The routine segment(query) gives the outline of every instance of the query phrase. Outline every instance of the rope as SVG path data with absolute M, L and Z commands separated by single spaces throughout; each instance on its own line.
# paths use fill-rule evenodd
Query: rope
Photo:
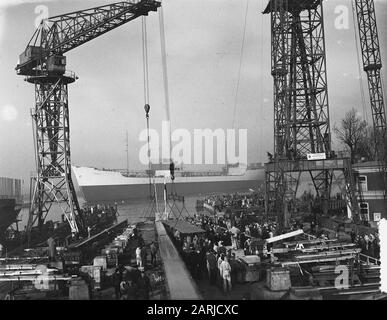
M 158 11 L 159 13 L 159 21 L 160 37 L 161 51 L 162 59 L 163 81 L 164 85 L 165 105 L 167 120 L 169 123 L 169 156 L 171 161 L 172 161 L 172 157 L 171 150 L 172 146 L 171 141 L 171 126 L 170 105 L 169 96 L 168 77 L 166 48 L 165 39 L 165 29 L 164 24 L 163 7 L 160 7 Z
M 352 3 L 352 9 L 353 21 L 354 31 L 356 50 L 357 55 L 358 71 L 359 87 L 360 85 L 361 100 L 363 112 L 364 117 L 367 122 L 369 122 L 369 118 L 366 105 L 365 92 L 363 82 L 362 71 L 361 67 L 363 63 L 360 59 L 359 41 L 360 42 L 357 32 L 357 26 L 356 24 L 357 20 L 357 16 L 355 6 L 353 1 Z
M 241 73 L 243 57 L 245 42 L 246 33 L 247 19 L 249 3 L 249 0 L 247 0 L 246 5 L 245 15 L 244 22 L 244 26 L 242 42 L 241 46 L 240 55 L 239 67 L 237 84 L 234 104 L 233 119 L 233 128 L 235 128 L 235 123 L 236 111 L 237 107 L 239 90 L 241 77 Z

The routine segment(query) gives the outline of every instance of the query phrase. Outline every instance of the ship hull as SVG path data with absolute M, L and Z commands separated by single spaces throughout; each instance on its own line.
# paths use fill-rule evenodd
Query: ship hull
M 78 185 L 85 199 L 89 203 L 94 203 L 102 201 L 119 201 L 133 199 L 144 199 L 149 198 L 150 190 L 148 178 L 133 178 L 123 177 L 119 172 L 106 172 L 91 168 L 72 167 Z M 170 179 L 166 179 L 167 194 L 177 194 L 181 196 L 194 195 L 199 195 L 211 193 L 218 193 L 247 192 L 251 189 L 256 190 L 262 186 L 264 179 L 264 170 L 255 170 L 244 175 L 236 176 L 189 177 L 176 177 L 174 184 L 171 183 Z M 164 183 L 164 178 L 156 178 L 156 186 L 158 199 L 163 197 Z M 152 195 L 154 192 L 154 186 L 152 183 L 151 188 Z
M 167 194 L 175 193 L 182 196 L 195 195 L 222 192 L 228 193 L 237 192 L 247 192 L 251 189 L 256 190 L 262 185 L 262 182 L 256 181 L 226 181 L 224 182 L 198 182 L 176 183 L 173 187 L 171 183 L 167 183 Z M 140 184 L 138 185 L 109 185 L 87 186 L 80 186 L 81 191 L 86 201 L 90 203 L 101 201 L 117 201 L 133 199 L 146 199 L 149 195 L 149 184 Z M 161 184 L 157 186 L 157 191 L 158 197 L 162 198 L 163 194 L 164 186 Z M 154 187 L 152 184 L 152 194 L 154 191 Z

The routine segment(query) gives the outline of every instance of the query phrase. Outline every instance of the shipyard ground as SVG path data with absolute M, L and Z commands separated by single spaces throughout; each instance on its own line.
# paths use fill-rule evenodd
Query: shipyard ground
M 0 300 L 10 299 L 10 294 L 12 291 L 12 300 L 66 300 L 73 299 L 68 295 L 61 295 L 57 290 L 43 291 L 35 289 L 33 285 L 18 287 L 18 282 L 12 281 L 8 282 L 0 282 Z M 166 290 L 165 282 L 164 265 L 158 254 L 156 266 L 151 266 L 148 258 L 145 271 L 148 277 L 153 280 L 151 290 L 149 296 L 150 300 L 155 300 L 168 299 L 168 294 Z M 74 298 L 97 300 L 116 300 L 115 290 L 113 286 L 104 284 L 101 289 L 96 289 L 92 288 L 87 298 L 80 295 Z M 154 221 L 145 221 L 138 224 L 137 227 L 139 232 L 142 236 L 146 246 L 149 246 L 153 241 L 157 241 L 157 236 Z M 110 278 L 113 272 L 117 268 L 113 267 L 106 270 L 106 278 Z M 134 267 L 136 264 L 135 259 L 133 259 L 124 267 Z M 136 247 L 137 243 L 131 239 L 130 247 Z
M 259 281 L 249 282 L 235 282 L 230 292 L 224 293 L 219 285 L 210 285 L 205 273 L 201 280 L 194 280 L 165 230 L 162 223 L 151 220 L 145 220 L 137 224 L 137 229 L 145 241 L 145 246 L 149 246 L 154 241 L 158 242 L 160 247 L 157 267 L 152 267 L 149 263 L 149 254 L 146 273 L 149 278 L 157 278 L 152 287 L 150 294 L 150 300 L 173 300 L 177 299 L 208 300 L 261 300 L 298 299 L 307 300 L 314 299 L 319 300 L 332 298 L 325 294 L 321 294 L 321 288 L 315 287 L 293 287 L 289 290 L 275 291 L 268 289 L 263 271 Z M 70 296 L 59 296 L 52 293 L 42 292 L 35 290 L 28 292 L 20 290 L 14 293 L 15 300 L 69 300 Z M 377 288 L 371 287 L 358 288 L 354 287 L 355 294 L 336 295 L 333 299 L 351 299 L 364 298 L 374 299 Z M 102 289 L 93 290 L 89 298 L 93 300 L 116 300 L 115 291 L 113 285 L 102 285 Z M 11 282 L 0 282 L 0 299 L 4 299 L 5 295 L 13 289 Z M 134 267 L 136 263 L 134 258 L 125 266 Z M 115 267 L 107 269 L 106 275 L 110 276 L 114 271 Z M 329 229 L 330 225 L 326 223 L 325 229 L 334 235 L 335 231 Z M 292 295 L 292 290 L 301 293 L 301 295 Z M 132 242 L 129 247 L 136 247 L 138 243 Z M 331 225 L 335 221 L 329 219 Z M 336 224 L 331 227 L 336 230 Z

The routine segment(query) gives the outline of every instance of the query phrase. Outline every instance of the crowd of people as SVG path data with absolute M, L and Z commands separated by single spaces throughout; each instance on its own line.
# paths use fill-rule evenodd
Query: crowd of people
M 113 282 L 115 290 L 116 299 L 123 300 L 149 300 L 151 288 L 151 283 L 149 278 L 146 273 L 144 268 L 133 269 L 129 270 L 121 267 L 116 269 L 113 275 Z
M 232 288 L 235 279 L 235 275 L 237 268 L 235 255 L 231 250 L 226 248 L 227 242 L 225 244 L 222 240 L 216 241 L 223 236 L 215 234 L 212 241 L 205 233 L 192 235 L 182 237 L 177 231 L 173 235 L 173 239 L 188 269 L 195 280 L 208 279 L 211 285 L 217 285 L 225 291 L 223 292 L 229 292 Z
M 90 226 L 95 225 L 102 225 L 107 224 L 109 220 L 116 221 L 118 213 L 117 208 L 117 204 L 113 205 L 108 205 L 106 204 L 102 205 L 99 204 L 95 205 L 84 205 L 82 208 L 82 215 L 85 224 Z M 62 221 L 64 218 L 62 216 Z
M 149 300 L 150 294 L 152 288 L 151 281 L 146 272 L 149 269 L 157 267 L 158 263 L 157 259 L 158 247 L 157 243 L 153 241 L 149 246 L 147 246 L 141 234 L 136 232 L 134 236 L 137 242 L 137 246 L 133 253 L 135 257 L 135 267 L 126 268 L 121 265 L 115 271 L 113 275 L 113 284 L 114 286 L 116 299 L 125 300 Z M 149 259 L 149 254 L 150 256 L 150 262 Z
M 242 194 L 234 193 L 236 194 L 232 194 L 210 195 L 204 198 L 204 202 L 212 207 L 219 212 L 223 210 L 228 207 L 236 207 L 242 209 L 252 208 L 262 206 L 264 206 L 264 196 L 258 193 Z
M 193 216 L 186 217 L 187 221 L 201 228 L 202 232 L 182 235 L 177 229 L 172 229 L 170 234 L 188 269 L 195 280 L 207 280 L 210 285 L 217 286 L 226 293 L 230 292 L 235 284 L 238 272 L 241 267 L 240 262 L 236 259 L 235 250 L 243 249 L 245 255 L 259 255 L 258 248 L 256 244 L 260 240 L 268 239 L 279 234 L 279 227 L 277 223 L 263 220 L 259 222 L 251 218 L 245 209 L 261 205 L 263 199 L 258 194 L 244 195 L 233 194 L 229 195 L 218 195 L 208 196 L 204 201 L 215 208 L 215 215 L 204 212 L 199 212 Z M 138 274 L 138 277 L 130 277 L 128 272 L 119 275 L 115 292 L 123 299 L 144 299 L 149 298 L 149 280 L 144 271 L 147 259 L 147 250 L 140 240 L 140 244 L 135 251 Z M 361 236 L 352 233 L 352 241 L 362 248 L 362 253 L 372 257 L 379 258 L 380 247 L 378 236 L 368 235 Z M 311 233 L 321 238 L 328 239 L 316 222 L 311 221 Z M 151 265 L 155 265 L 157 250 L 156 243 L 150 245 Z M 303 228 L 302 222 L 291 221 L 291 230 Z M 117 269 L 117 273 L 121 272 Z
M 183 235 L 177 230 L 173 230 L 171 235 L 174 242 L 194 279 L 200 280 L 204 277 L 208 280 L 211 285 L 218 285 L 226 293 L 230 291 L 235 283 L 238 270 L 240 266 L 235 256 L 234 250 L 243 249 L 245 255 L 249 255 L 258 254 L 257 248 L 254 244 L 254 240 L 265 239 L 275 236 L 277 229 L 277 224 L 265 222 L 261 223 L 250 221 L 248 216 L 243 211 L 238 211 L 228 214 L 206 214 L 202 212 L 194 215 L 194 217 L 185 217 L 188 222 L 201 228 L 203 232 L 199 234 Z
M 372 257 L 376 259 L 380 259 L 380 242 L 378 234 L 372 234 L 356 235 L 356 233 L 352 231 L 351 236 L 352 242 L 356 244 L 362 250 L 361 253 L 368 256 Z
M 205 198 L 204 202 L 212 206 L 215 210 L 214 214 L 199 213 L 186 218 L 189 222 L 196 225 L 204 230 L 203 234 L 190 237 L 181 237 L 177 231 L 173 236 L 180 248 L 185 261 L 194 278 L 201 279 L 205 273 L 209 282 L 214 285 L 218 284 L 226 292 L 232 288 L 238 268 L 238 264 L 232 250 L 243 249 L 245 255 L 259 254 L 255 241 L 273 237 L 279 234 L 279 227 L 276 222 L 264 221 L 257 222 L 251 219 L 245 208 L 260 206 L 263 199 L 257 194 L 246 195 L 233 194 L 229 195 L 212 195 Z M 361 236 L 354 234 L 352 241 L 362 248 L 362 253 L 375 258 L 379 258 L 380 248 L 378 236 L 368 235 Z M 319 226 L 317 222 L 311 219 L 309 232 L 323 239 L 328 239 L 327 234 Z M 300 221 L 292 220 L 290 230 L 303 229 L 305 225 Z

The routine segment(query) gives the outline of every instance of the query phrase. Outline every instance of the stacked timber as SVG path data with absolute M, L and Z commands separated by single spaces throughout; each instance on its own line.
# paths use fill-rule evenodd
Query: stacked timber
M 312 267 L 312 273 L 314 284 L 322 287 L 335 286 L 335 281 L 337 281 L 338 274 L 339 276 L 342 269 L 337 269 L 337 266 L 333 265 L 323 265 L 321 266 L 316 266 Z M 354 270 L 349 270 L 348 275 L 348 284 L 360 284 L 359 278 Z
M 380 283 L 380 275 L 381 277 L 380 270 L 380 265 L 366 264 L 362 263 L 361 265 L 360 263 L 360 278 L 361 278 L 363 282 L 376 283 Z
M 359 254 L 361 250 L 360 248 L 353 248 L 349 249 L 337 250 L 332 250 L 314 253 L 304 254 L 294 254 L 291 260 L 285 261 L 280 262 L 282 266 L 298 265 L 303 264 L 317 263 L 334 262 L 347 261 L 355 258 L 357 254 Z

